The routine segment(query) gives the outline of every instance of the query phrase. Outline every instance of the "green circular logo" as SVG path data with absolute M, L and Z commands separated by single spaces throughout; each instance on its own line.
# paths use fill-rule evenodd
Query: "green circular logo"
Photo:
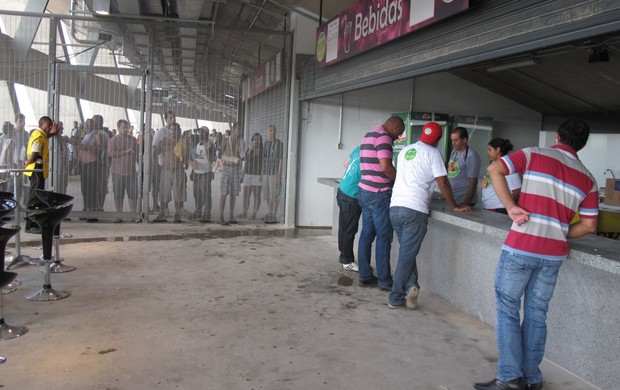
M 460 172 L 460 168 L 458 162 L 454 160 L 451 160 L 448 165 L 448 170 L 447 168 L 448 173 L 448 175 L 447 173 L 448 178 L 453 178 L 457 176 Z
M 316 45 L 316 58 L 318 62 L 322 62 L 325 57 L 326 51 L 326 35 L 323 31 L 319 33 L 319 34 Z
M 417 151 L 415 148 L 411 148 L 413 149 L 408 150 L 405 155 L 405 159 L 408 161 L 412 160 L 416 157 L 417 153 Z

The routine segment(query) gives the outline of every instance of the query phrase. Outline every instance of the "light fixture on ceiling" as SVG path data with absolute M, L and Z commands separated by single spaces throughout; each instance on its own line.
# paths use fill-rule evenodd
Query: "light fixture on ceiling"
M 227 94 L 224 95 L 226 98 L 235 99 L 235 97 L 231 95 Z
M 96 14 L 103 15 L 109 15 L 110 11 L 110 4 L 111 0 L 94 0 L 93 3 L 93 10 Z
M 492 73 L 498 72 L 530 66 L 535 65 L 540 63 L 539 59 L 535 57 L 530 58 L 521 60 L 506 62 L 497 65 L 491 66 L 486 69 L 487 72 Z
M 599 46 L 601 47 L 596 47 L 592 49 L 592 52 L 589 57 L 589 63 L 608 62 L 609 62 L 609 56 L 607 48 L 603 46 Z

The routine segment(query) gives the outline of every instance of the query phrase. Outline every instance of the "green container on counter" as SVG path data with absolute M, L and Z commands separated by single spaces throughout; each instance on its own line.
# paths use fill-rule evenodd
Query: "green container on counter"
M 443 129 L 443 134 L 437 146 L 445 162 L 447 161 L 450 142 L 449 137 L 449 114 L 426 112 L 401 112 L 392 114 L 394 116 L 398 116 L 402 118 L 405 125 L 405 130 L 402 136 L 395 140 L 393 146 L 394 164 L 396 167 L 398 155 L 403 148 L 408 145 L 419 141 L 422 131 L 423 126 L 427 123 L 432 121 L 438 123 Z

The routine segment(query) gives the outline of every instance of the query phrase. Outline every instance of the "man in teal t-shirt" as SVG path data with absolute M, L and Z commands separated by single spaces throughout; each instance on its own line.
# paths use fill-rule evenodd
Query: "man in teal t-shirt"
M 358 230 L 361 208 L 357 199 L 358 185 L 361 178 L 360 165 L 360 148 L 358 145 L 351 153 L 345 164 L 346 170 L 339 184 L 336 198 L 339 210 L 338 245 L 340 253 L 339 261 L 342 265 L 343 269 L 350 271 L 358 272 L 358 266 L 355 262 L 353 250 L 355 236 Z

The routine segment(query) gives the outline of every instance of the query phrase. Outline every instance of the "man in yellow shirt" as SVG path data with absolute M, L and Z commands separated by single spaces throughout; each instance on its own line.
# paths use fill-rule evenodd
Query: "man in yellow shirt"
M 44 189 L 45 185 L 45 180 L 48 176 L 49 158 L 49 144 L 48 139 L 58 133 L 58 124 L 53 122 L 51 118 L 47 116 L 42 116 L 39 121 L 39 128 L 35 128 L 31 133 L 28 143 L 26 152 L 28 160 L 24 162 L 25 169 L 41 169 L 41 172 L 25 172 L 24 174 L 29 177 L 30 187 L 29 201 L 33 198 L 36 189 Z M 25 231 L 31 233 L 40 233 L 39 227 L 34 222 L 27 218 L 26 223 Z

